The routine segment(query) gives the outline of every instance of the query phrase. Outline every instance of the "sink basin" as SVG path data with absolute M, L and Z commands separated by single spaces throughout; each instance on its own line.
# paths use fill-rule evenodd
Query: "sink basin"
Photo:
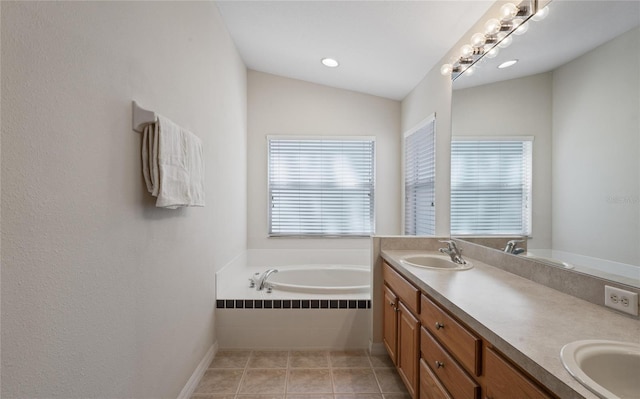
M 640 343 L 623 342 L 600 340 L 583 340 L 567 344 L 561 350 L 561 358 L 564 366 L 574 378 L 601 398 L 610 399 L 637 399 L 640 394 Z
M 452 261 L 449 256 L 445 256 L 426 254 L 421 254 L 417 255 L 409 255 L 401 258 L 401 262 L 410 266 L 433 269 L 444 270 L 449 270 L 453 271 L 458 270 L 466 270 L 472 268 L 473 266 L 469 261 L 465 264 L 458 264 Z

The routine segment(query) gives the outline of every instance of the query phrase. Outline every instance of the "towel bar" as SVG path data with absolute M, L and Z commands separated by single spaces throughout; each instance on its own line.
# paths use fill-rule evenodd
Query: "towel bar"
M 147 110 L 139 106 L 135 100 L 132 103 L 132 122 L 133 130 L 139 133 L 143 132 L 145 125 L 157 122 L 157 116 L 155 112 Z

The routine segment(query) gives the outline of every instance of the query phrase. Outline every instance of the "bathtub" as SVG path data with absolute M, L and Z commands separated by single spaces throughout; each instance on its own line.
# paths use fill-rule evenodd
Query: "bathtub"
M 358 267 L 354 265 L 330 265 L 321 264 L 317 265 L 309 265 L 291 266 L 284 268 L 279 268 L 277 273 L 273 274 L 268 278 L 267 285 L 274 290 L 286 291 L 303 293 L 334 294 L 364 293 L 370 291 L 370 270 L 366 268 Z
M 216 273 L 216 333 L 219 349 L 333 349 L 364 349 L 368 347 L 372 324 L 371 299 L 371 276 L 370 250 L 249 250 Z M 269 269 L 279 270 L 268 277 L 267 284 L 272 290 L 259 290 L 250 287 L 250 283 Z

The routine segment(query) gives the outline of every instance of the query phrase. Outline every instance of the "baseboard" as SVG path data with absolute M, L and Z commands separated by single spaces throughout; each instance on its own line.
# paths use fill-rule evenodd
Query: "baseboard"
M 177 399 L 189 399 L 192 395 L 209 365 L 212 361 L 218 351 L 218 342 L 216 341 L 209 349 L 193 373 L 180 393 Z
M 383 355 L 387 353 L 384 345 L 382 342 L 378 343 L 373 343 L 371 340 L 369 343 L 369 351 L 371 355 Z

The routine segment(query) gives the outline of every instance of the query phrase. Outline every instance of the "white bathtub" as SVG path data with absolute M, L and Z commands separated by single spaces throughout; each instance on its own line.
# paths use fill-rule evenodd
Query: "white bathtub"
M 268 279 L 267 284 L 275 290 L 287 291 L 305 293 L 328 294 L 341 294 L 369 292 L 370 288 L 370 270 L 352 265 L 311 265 L 289 266 L 285 268 L 279 268 L 277 273 L 272 274 Z
M 216 274 L 216 333 L 219 347 L 223 349 L 358 349 L 367 349 L 372 326 L 371 297 L 371 272 L 370 249 L 360 250 L 250 250 L 227 265 Z M 266 282 L 274 287 L 270 292 L 250 287 L 249 280 L 269 269 L 278 269 L 278 273 L 271 274 Z

